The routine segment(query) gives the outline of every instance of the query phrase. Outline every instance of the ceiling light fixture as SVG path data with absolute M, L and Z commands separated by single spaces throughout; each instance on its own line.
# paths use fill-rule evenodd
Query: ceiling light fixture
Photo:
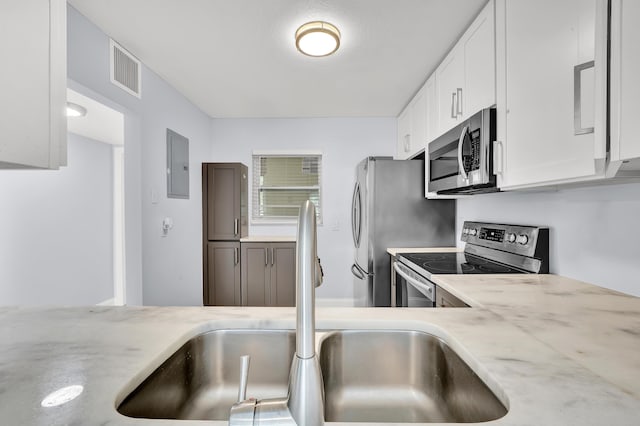
M 66 113 L 67 117 L 82 117 L 86 115 L 87 113 L 87 109 L 81 105 L 70 102 L 67 102 Z
M 297 49 L 303 54 L 314 57 L 321 57 L 331 55 L 339 48 L 341 35 L 339 30 L 332 24 L 322 21 L 313 21 L 304 24 L 298 28 L 295 34 L 296 44 Z

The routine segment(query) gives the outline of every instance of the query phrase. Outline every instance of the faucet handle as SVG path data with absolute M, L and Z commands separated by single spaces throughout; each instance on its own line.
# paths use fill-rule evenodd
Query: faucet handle
M 250 355 L 244 355 L 240 357 L 240 376 L 238 396 L 238 402 L 242 402 L 242 401 L 246 400 L 246 391 L 247 387 L 249 370 L 250 362 Z
M 258 401 L 254 398 L 246 399 L 246 393 L 248 378 L 250 359 L 250 355 L 244 355 L 240 357 L 240 379 L 238 395 L 238 401 L 231 407 L 228 425 L 233 426 L 254 426 L 255 409 Z

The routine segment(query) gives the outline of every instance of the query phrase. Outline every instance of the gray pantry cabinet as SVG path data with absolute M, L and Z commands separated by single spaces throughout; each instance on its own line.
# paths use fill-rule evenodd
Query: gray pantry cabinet
M 243 163 L 202 163 L 203 217 L 203 305 L 211 306 L 295 306 L 295 242 L 240 242 L 248 233 L 248 169 Z
M 248 231 L 248 168 L 242 163 L 203 163 L 203 223 L 206 232 L 205 236 L 208 241 L 215 241 L 219 240 L 228 241 L 233 240 L 237 241 L 241 238 L 246 236 Z
M 240 163 L 202 163 L 203 244 L 203 305 L 241 306 L 240 277 L 240 239 L 248 234 L 248 167 Z
M 241 305 L 240 278 L 240 261 L 239 257 L 240 243 L 232 241 L 212 241 L 207 243 L 207 247 L 204 268 L 207 272 L 204 281 L 204 305 L 237 306 Z

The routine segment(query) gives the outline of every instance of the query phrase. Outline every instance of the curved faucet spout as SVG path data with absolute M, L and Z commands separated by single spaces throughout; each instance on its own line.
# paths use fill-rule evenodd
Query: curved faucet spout
M 322 282 L 322 274 L 317 253 L 317 231 L 315 205 L 308 200 L 301 205 L 298 222 L 296 276 L 297 291 L 296 298 L 296 350 L 291 369 L 289 387 L 289 408 L 293 417 L 298 425 L 319 426 L 324 424 L 324 389 L 321 371 L 315 351 L 315 287 Z
M 322 270 L 317 253 L 317 234 L 315 205 L 308 200 L 301 205 L 298 221 L 296 256 L 296 352 L 293 358 L 289 380 L 289 392 L 286 398 L 258 401 L 254 399 L 240 401 L 231 408 L 229 426 L 244 425 L 273 425 L 324 426 L 324 387 L 319 362 L 315 352 L 315 288 L 322 283 Z M 246 371 L 241 377 L 247 376 Z M 239 394 L 243 397 L 242 389 Z
M 312 358 L 315 354 L 315 288 L 319 273 L 317 251 L 317 232 L 315 206 L 311 201 L 307 200 L 301 205 L 299 216 L 296 252 L 297 256 L 296 267 L 296 355 L 302 359 Z

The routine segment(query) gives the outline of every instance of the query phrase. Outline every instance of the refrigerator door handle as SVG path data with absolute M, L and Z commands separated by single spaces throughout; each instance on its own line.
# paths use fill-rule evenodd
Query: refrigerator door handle
M 352 204 L 352 233 L 355 247 L 358 248 L 360 243 L 361 221 L 361 204 L 360 183 L 356 182 L 353 195 Z
M 354 263 L 351 268 L 351 271 L 353 275 L 357 278 L 361 280 L 365 280 L 365 276 L 359 267 Z

